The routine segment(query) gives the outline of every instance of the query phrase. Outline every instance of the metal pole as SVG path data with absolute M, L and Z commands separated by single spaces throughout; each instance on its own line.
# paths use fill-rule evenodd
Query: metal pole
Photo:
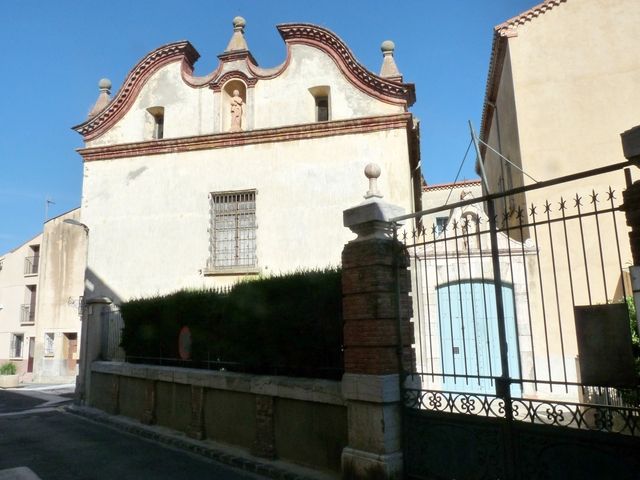
M 491 199 L 487 201 L 492 262 L 496 303 L 496 313 L 497 317 L 501 368 L 501 376 L 496 379 L 496 395 L 504 400 L 505 420 L 503 430 L 506 478 L 515 478 L 515 452 L 513 442 L 513 417 L 511 393 L 510 388 L 511 382 L 508 361 L 508 345 L 506 335 L 505 320 L 503 302 L 501 273 L 500 272 L 499 249 L 497 234 L 497 223 L 494 200 Z
M 478 162 L 481 172 L 481 176 L 487 192 L 487 195 L 491 193 L 486 173 L 484 166 L 484 162 L 480 151 L 475 132 L 471 121 L 469 120 L 468 122 L 473 142 L 477 156 Z
M 496 303 L 496 312 L 497 318 L 500 353 L 501 369 L 501 375 L 497 382 L 497 395 L 505 400 L 505 416 L 507 420 L 512 420 L 509 367 L 508 362 L 508 345 L 506 335 L 505 320 L 503 302 L 501 273 L 500 272 L 499 249 L 497 235 L 497 226 L 494 200 L 487 201 L 492 262 Z

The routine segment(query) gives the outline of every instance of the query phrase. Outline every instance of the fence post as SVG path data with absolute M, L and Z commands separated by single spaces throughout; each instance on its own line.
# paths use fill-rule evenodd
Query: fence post
M 343 395 L 347 402 L 348 414 L 348 445 L 342 452 L 342 471 L 344 479 L 400 479 L 403 473 L 401 394 L 400 382 L 403 362 L 410 368 L 415 359 L 412 348 L 413 332 L 411 325 L 410 276 L 407 268 L 409 264 L 406 250 L 390 236 L 393 230 L 389 219 L 402 214 L 402 209 L 382 201 L 375 184 L 381 170 L 377 165 L 371 164 L 364 169 L 371 184 L 362 204 L 344 211 L 344 225 L 359 236 L 345 245 L 342 255 L 342 275 L 345 373 L 342 382 Z
M 640 305 L 640 180 L 631 184 L 630 174 L 627 172 L 627 187 L 623 194 L 623 203 L 622 208 L 625 212 L 626 220 L 627 225 L 631 228 L 629 235 L 630 246 L 633 260 L 633 264 L 630 268 L 630 272 L 634 302 L 637 310 Z M 625 156 L 632 165 L 640 166 L 640 125 L 621 134 L 623 150 Z M 640 331 L 640 315 L 637 315 L 638 328 Z
M 79 371 L 76 381 L 75 403 L 79 405 L 91 405 L 91 363 L 100 357 L 102 345 L 102 330 L 101 326 L 102 318 L 101 312 L 105 309 L 111 309 L 112 300 L 106 297 L 87 298 L 85 304 L 82 310 L 82 322 L 80 336 L 80 360 Z

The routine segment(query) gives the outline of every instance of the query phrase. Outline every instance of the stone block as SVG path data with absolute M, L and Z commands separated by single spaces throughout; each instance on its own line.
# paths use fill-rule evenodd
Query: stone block
M 369 452 L 355 449 L 347 446 L 343 451 L 342 456 L 342 476 L 343 480 L 399 480 L 403 478 L 403 458 L 401 452 L 396 452 L 389 454 L 373 454 Z

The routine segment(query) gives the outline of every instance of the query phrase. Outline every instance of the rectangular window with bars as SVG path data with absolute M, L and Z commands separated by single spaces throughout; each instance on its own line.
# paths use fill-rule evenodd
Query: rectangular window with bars
M 11 358 L 22 358 L 23 352 L 24 334 L 11 334 L 11 338 L 10 353 Z
M 231 270 L 248 271 L 253 270 L 257 267 L 256 246 L 256 190 L 210 193 L 211 224 L 210 228 L 211 236 L 209 268 L 217 271 Z

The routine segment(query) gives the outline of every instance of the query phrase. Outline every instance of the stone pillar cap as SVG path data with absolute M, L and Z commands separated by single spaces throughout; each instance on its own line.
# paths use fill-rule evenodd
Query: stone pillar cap
M 380 72 L 380 76 L 394 81 L 402 81 L 402 75 L 398 69 L 394 59 L 394 55 L 395 45 L 393 41 L 389 40 L 385 40 L 381 45 L 381 49 L 383 56 L 383 60 Z
M 358 205 L 348 209 L 343 212 L 343 225 L 359 235 L 356 241 L 372 238 L 388 238 L 392 226 L 389 221 L 393 218 L 404 214 L 404 208 L 390 204 L 382 200 L 382 195 L 378 192 L 377 181 L 381 173 L 381 169 L 377 164 L 371 163 L 366 166 L 364 172 L 369 181 L 369 189 L 364 197 L 365 201 Z
M 110 80 L 106 78 L 101 78 L 98 84 L 99 90 L 99 94 L 97 99 L 95 103 L 88 113 L 88 119 L 92 118 L 102 111 L 111 101 L 110 95 L 110 91 L 112 84 Z
M 224 52 L 248 50 L 248 46 L 244 36 L 244 28 L 246 25 L 246 20 L 240 16 L 236 16 L 233 20 L 233 33 L 231 38 Z

